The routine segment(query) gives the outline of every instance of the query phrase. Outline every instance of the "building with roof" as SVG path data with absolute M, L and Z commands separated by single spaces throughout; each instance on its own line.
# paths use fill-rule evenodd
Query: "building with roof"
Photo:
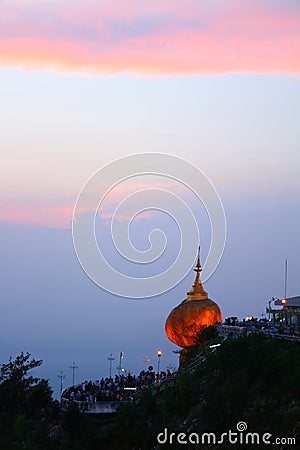
M 272 307 L 270 306 L 268 311 L 271 319 L 271 323 L 275 326 L 283 328 L 285 333 L 288 331 L 291 333 L 300 334 L 300 296 L 295 296 L 281 299 L 274 299 L 273 302 L 274 306 Z

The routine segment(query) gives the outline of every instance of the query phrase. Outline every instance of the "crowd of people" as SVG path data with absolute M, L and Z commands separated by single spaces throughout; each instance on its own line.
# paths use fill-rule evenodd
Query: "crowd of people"
M 229 317 L 224 320 L 224 325 L 230 326 L 241 327 L 245 329 L 245 334 L 260 332 L 266 332 L 275 335 L 295 336 L 299 336 L 299 332 L 291 325 L 285 324 L 280 317 L 277 317 L 274 322 L 273 320 L 269 322 L 270 321 L 266 317 L 259 319 L 252 316 L 249 316 L 244 319 L 240 320 L 236 317 Z
M 63 400 L 82 402 L 86 405 L 87 410 L 92 403 L 107 401 L 116 401 L 120 402 L 125 401 L 129 401 L 132 397 L 133 392 L 140 390 L 155 383 L 161 383 L 171 374 L 169 370 L 162 371 L 158 374 L 154 372 L 152 366 L 150 366 L 147 371 L 142 370 L 138 376 L 132 375 L 130 372 L 126 375 L 122 373 L 114 377 L 101 378 L 101 380 L 91 381 L 84 381 L 83 383 L 68 387 L 63 390 L 61 396 Z
M 112 377 L 101 378 L 100 380 L 92 381 L 84 381 L 83 383 L 68 387 L 62 391 L 61 395 L 62 401 L 74 401 L 79 402 L 84 405 L 84 409 L 89 409 L 92 403 L 116 401 L 119 402 L 132 400 L 132 393 L 155 384 L 160 384 L 171 375 L 170 370 L 162 371 L 159 374 L 154 371 L 152 366 L 149 366 L 148 370 L 142 370 L 137 376 L 133 375 L 129 372 L 126 374 L 122 372 Z M 225 319 L 224 325 L 231 328 L 244 330 L 242 334 L 248 334 L 260 332 L 266 332 L 276 335 L 276 334 L 296 337 L 300 334 L 291 325 L 287 325 L 277 318 L 275 322 L 270 322 L 266 317 L 259 319 L 250 316 L 240 321 L 237 317 L 229 317 Z

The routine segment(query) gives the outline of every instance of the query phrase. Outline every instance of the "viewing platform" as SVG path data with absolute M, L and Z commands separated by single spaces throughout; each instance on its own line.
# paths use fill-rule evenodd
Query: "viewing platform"
M 111 401 L 91 402 L 72 400 L 67 399 L 62 397 L 61 400 L 61 406 L 62 410 L 67 410 L 70 403 L 74 403 L 78 406 L 79 410 L 87 414 L 111 414 L 116 413 L 120 405 L 126 403 L 130 403 L 130 401 Z
M 102 378 L 101 380 L 84 382 L 73 386 L 66 387 L 61 393 L 61 408 L 66 411 L 70 405 L 74 404 L 78 406 L 79 410 L 87 414 L 111 414 L 116 412 L 120 405 L 133 402 L 135 395 L 145 389 L 151 386 L 160 385 L 165 379 L 170 377 L 170 373 L 168 370 L 165 372 L 160 370 L 159 374 L 154 372 L 152 366 L 148 366 L 150 370 L 142 370 L 138 376 L 132 375 L 130 373 L 126 376 L 119 376 L 117 375 L 113 378 Z

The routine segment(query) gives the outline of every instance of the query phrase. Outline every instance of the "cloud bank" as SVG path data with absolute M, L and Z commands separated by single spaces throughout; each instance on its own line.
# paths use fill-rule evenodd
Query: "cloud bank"
M 155 76 L 202 75 L 234 73 L 278 73 L 295 75 L 300 73 L 300 2 L 296 0 L 279 1 L 257 0 L 202 0 L 153 0 L 149 2 L 138 0 L 89 0 L 85 1 L 73 0 L 48 1 L 26 0 L 3 0 L 0 4 L 0 66 L 30 70 L 47 70 L 79 72 L 91 74 L 134 74 Z

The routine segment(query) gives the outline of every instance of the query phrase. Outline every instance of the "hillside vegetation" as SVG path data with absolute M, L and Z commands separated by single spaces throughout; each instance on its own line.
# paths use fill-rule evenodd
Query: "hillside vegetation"
M 94 418 L 83 416 L 74 405 L 65 413 L 59 413 L 57 406 L 49 397 L 49 388 L 45 380 L 40 381 L 35 379 L 25 382 L 23 372 L 17 377 L 11 365 L 11 372 L 6 368 L 6 377 L 2 376 L 0 383 L 1 412 L 0 439 L 0 447 L 7 449 L 72 449 L 89 450 L 102 448 L 110 450 L 174 448 L 247 448 L 238 442 L 234 444 L 208 445 L 179 444 L 176 439 L 179 432 L 189 436 L 193 433 L 201 437 L 203 433 L 214 433 L 218 438 L 224 433 L 230 430 L 237 432 L 237 423 L 244 422 L 248 429 L 244 432 L 266 433 L 270 433 L 272 444 L 276 437 L 296 438 L 296 445 L 288 444 L 266 445 L 265 448 L 300 448 L 300 343 L 271 340 L 259 335 L 234 339 L 229 338 L 192 371 L 177 375 L 174 382 L 162 385 L 160 390 L 154 388 L 144 390 L 135 403 L 121 406 L 117 415 Z M 16 408 L 8 390 L 17 388 L 19 408 Z M 165 444 L 158 444 L 157 437 L 158 433 L 166 433 L 166 428 L 168 436 Z M 265 447 L 261 442 L 248 447 L 253 449 Z M 170 433 L 175 433 L 170 446 Z M 197 353 L 195 350 L 191 352 L 190 359 Z M 41 396 L 42 404 L 36 400 Z M 161 435 L 162 442 L 165 435 Z
M 213 432 L 218 436 L 229 430 L 237 431 L 236 424 L 242 421 L 247 424 L 247 430 L 263 434 L 268 432 L 274 437 L 295 437 L 300 449 L 300 343 L 270 340 L 258 335 L 226 340 L 216 351 L 208 355 L 205 361 L 192 372 L 178 377 L 175 385 L 155 395 L 151 395 L 151 391 L 145 391 L 139 403 L 124 407 L 103 436 L 103 442 L 113 444 L 112 448 L 154 448 L 157 443 L 156 436 L 167 427 L 169 433 L 196 433 L 200 435 L 206 432 Z M 187 448 L 187 446 L 173 442 L 172 448 Z M 271 448 L 297 448 L 297 445 L 288 447 L 275 445 Z M 232 448 L 232 445 L 216 445 L 216 448 Z M 160 448 L 168 448 L 166 443 Z M 261 444 L 256 448 L 262 448 Z M 240 448 L 245 448 L 242 444 Z M 239 447 L 236 443 L 235 448 Z

